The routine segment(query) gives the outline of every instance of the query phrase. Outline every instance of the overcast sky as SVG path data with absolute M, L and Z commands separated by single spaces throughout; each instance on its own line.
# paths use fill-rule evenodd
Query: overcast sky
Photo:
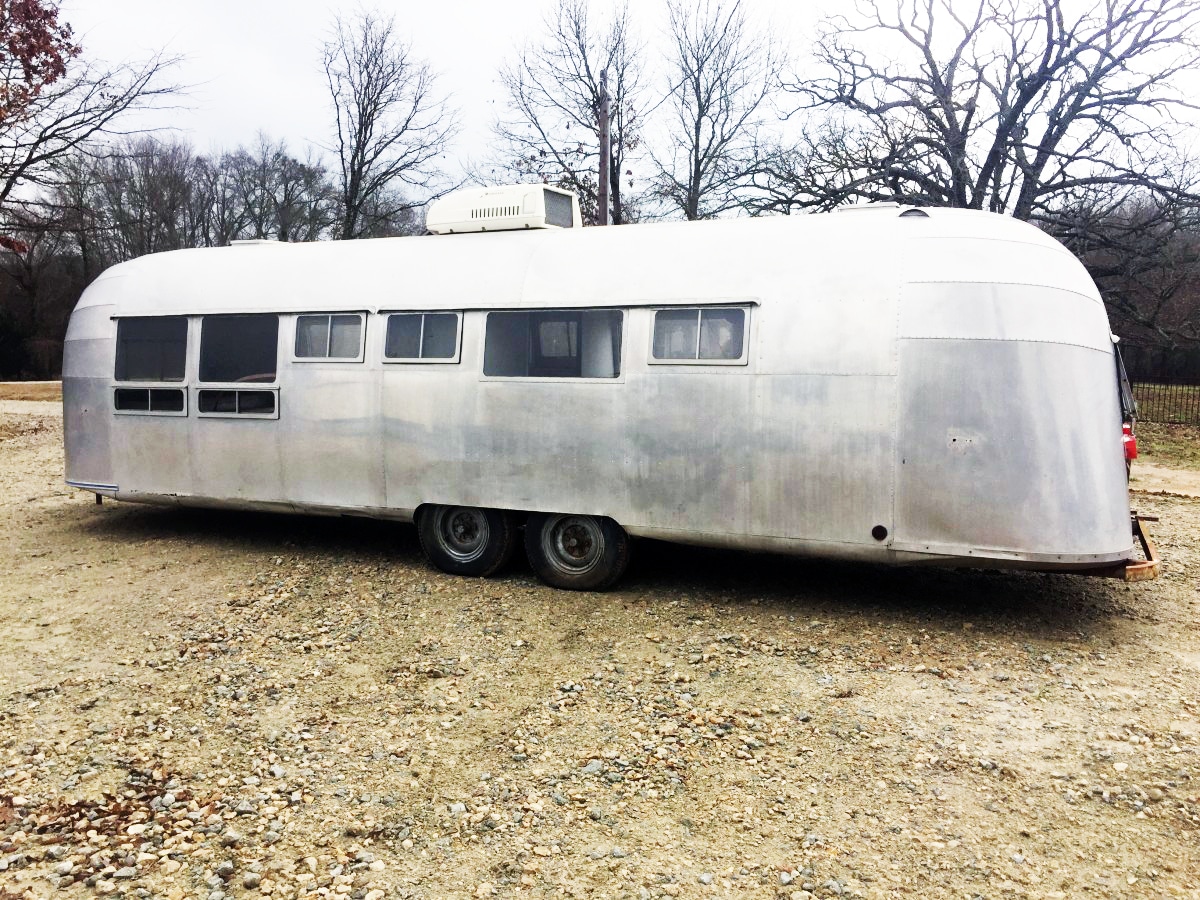
M 62 0 L 63 17 L 72 25 L 87 57 L 111 62 L 142 58 L 158 50 L 186 58 L 176 73 L 178 80 L 194 85 L 185 103 L 191 108 L 162 116 L 154 123 L 175 127 L 202 151 L 252 143 L 258 131 L 287 140 L 294 153 L 302 156 L 308 145 L 327 142 L 331 118 L 318 52 L 335 14 L 359 10 L 361 3 L 320 0 Z M 498 68 L 524 40 L 541 36 L 544 17 L 554 0 L 406 0 L 372 6 L 395 14 L 399 32 L 410 40 L 417 54 L 429 60 L 440 74 L 441 84 L 461 113 L 462 134 L 453 147 L 446 168 L 453 170 L 487 155 L 490 126 L 503 99 L 496 80 Z M 806 46 L 817 1 L 749 0 L 751 14 L 772 22 L 777 36 L 798 48 Z M 662 0 L 631 0 L 631 12 L 644 41 L 653 46 L 666 25 Z M 603 18 L 616 0 L 592 0 L 593 14 Z

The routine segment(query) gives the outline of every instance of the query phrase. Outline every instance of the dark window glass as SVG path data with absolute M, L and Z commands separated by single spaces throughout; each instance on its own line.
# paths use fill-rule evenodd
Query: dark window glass
M 237 402 L 239 414 L 272 414 L 275 410 L 275 394 L 271 391 L 237 391 Z
M 425 314 L 424 319 L 424 332 L 421 351 L 422 358 L 435 359 L 451 359 L 455 357 L 457 350 L 458 324 L 459 315 L 453 314 Z
M 269 415 L 275 413 L 275 393 L 271 391 L 241 390 L 203 390 L 199 392 L 198 404 L 199 412 L 216 414 Z
M 228 383 L 239 382 L 273 382 L 276 377 L 278 334 L 278 316 L 256 314 L 252 315 L 221 315 L 203 317 L 200 362 L 200 380 L 206 382 Z
M 620 373 L 622 314 L 619 310 L 563 310 L 528 312 L 496 312 L 488 314 L 485 344 L 484 374 L 492 376 L 509 377 L 561 377 L 616 378 Z
M 661 360 L 736 360 L 742 358 L 744 347 L 745 309 L 690 309 L 657 310 L 655 317 L 652 357 Z
M 146 411 L 150 410 L 149 399 L 149 392 L 145 389 L 135 389 L 119 388 L 115 390 L 114 405 L 115 409 L 126 411 Z
M 237 391 L 200 390 L 198 400 L 198 408 L 201 413 L 237 413 Z
M 117 381 L 183 381 L 185 372 L 187 329 L 187 318 L 182 316 L 164 317 L 135 317 L 118 319 L 115 377 Z
M 151 389 L 149 393 L 150 397 L 150 410 L 161 412 L 182 412 L 185 407 L 185 392 L 181 389 Z
M 544 199 L 546 214 L 546 223 L 552 225 L 564 228 L 569 228 L 574 226 L 572 198 L 568 195 L 544 189 Z
M 389 316 L 385 342 L 385 354 L 386 358 L 411 359 L 420 358 L 422 319 L 421 314 L 398 314 Z

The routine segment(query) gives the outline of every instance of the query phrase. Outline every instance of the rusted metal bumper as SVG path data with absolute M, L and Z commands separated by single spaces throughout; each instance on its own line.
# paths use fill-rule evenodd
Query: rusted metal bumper
M 1158 521 L 1157 517 L 1138 515 L 1135 510 L 1131 517 L 1133 533 L 1141 547 L 1144 559 L 1140 560 L 1130 560 L 1119 566 L 1096 573 L 1107 577 L 1118 578 L 1128 582 L 1146 581 L 1158 577 L 1160 569 L 1160 558 L 1156 547 L 1144 523 Z

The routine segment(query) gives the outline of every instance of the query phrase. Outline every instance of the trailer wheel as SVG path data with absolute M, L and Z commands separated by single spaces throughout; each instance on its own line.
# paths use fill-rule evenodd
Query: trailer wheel
M 555 587 L 574 590 L 604 590 L 613 585 L 625 571 L 629 560 L 629 540 L 624 530 L 609 517 L 535 513 L 530 516 L 526 527 L 525 542 L 527 554 L 532 568 L 545 583 Z
M 510 559 L 517 543 L 517 529 L 513 516 L 507 511 L 469 507 L 432 506 L 421 509 L 417 521 L 419 539 L 425 555 L 435 567 L 450 574 L 485 577 L 494 574 Z

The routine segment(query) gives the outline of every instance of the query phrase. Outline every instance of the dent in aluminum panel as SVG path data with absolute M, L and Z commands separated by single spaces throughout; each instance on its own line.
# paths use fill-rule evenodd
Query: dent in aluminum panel
M 1067 345 L 1003 341 L 901 340 L 900 427 L 897 452 L 896 545 L 913 550 L 925 545 L 967 552 L 999 550 L 1011 553 L 1082 555 L 1128 552 L 1132 545 L 1118 403 L 1111 354 Z

